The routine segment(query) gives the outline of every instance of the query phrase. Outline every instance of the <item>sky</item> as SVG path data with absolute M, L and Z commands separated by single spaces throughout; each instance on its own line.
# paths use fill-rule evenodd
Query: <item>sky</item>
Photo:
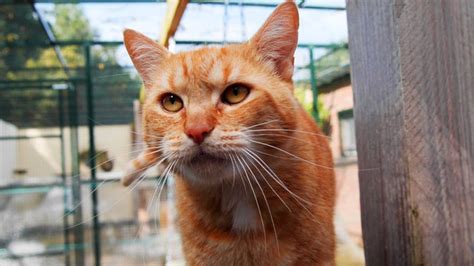
M 242 41 L 251 37 L 263 23 L 273 9 L 266 7 L 247 7 L 229 6 L 226 13 L 224 5 L 207 5 L 189 4 L 185 12 L 175 36 L 176 40 L 201 40 L 223 41 L 225 36 L 228 41 Z M 126 27 L 139 31 L 152 38 L 158 39 L 164 18 L 166 9 L 166 3 L 115 3 L 111 4 L 90 3 L 86 4 L 80 4 L 90 23 L 97 33 L 96 40 L 116 41 L 122 39 L 122 32 Z M 300 9 L 299 43 L 310 44 L 325 44 L 347 42 L 347 34 L 346 11 L 331 11 Z M 345 0 L 306 0 L 306 4 L 345 7 Z M 295 55 L 295 65 L 305 65 L 309 63 L 308 51 L 299 49 Z M 122 64 L 131 64 L 124 49 L 119 49 L 117 53 L 118 61 Z M 53 8 L 53 4 L 37 4 L 38 9 L 51 21 L 47 11 Z M 315 58 L 323 54 L 325 50 L 315 50 Z M 190 49 L 190 47 L 175 46 L 175 50 Z M 265 0 L 261 1 L 274 3 L 282 1 Z

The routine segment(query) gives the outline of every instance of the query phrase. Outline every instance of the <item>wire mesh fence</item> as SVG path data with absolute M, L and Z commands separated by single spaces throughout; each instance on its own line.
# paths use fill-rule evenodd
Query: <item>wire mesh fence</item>
M 0 5 L 0 113 L 0 225 L 0 265 L 40 265 L 90 265 L 94 262 L 107 265 L 152 264 L 181 258 L 179 236 L 173 226 L 173 195 L 172 184 L 164 185 L 157 171 L 148 173 L 148 178 L 133 189 L 124 189 L 118 182 L 124 171 L 127 161 L 140 151 L 139 138 L 139 110 L 134 103 L 138 98 L 142 84 L 133 67 L 116 59 L 117 55 L 126 53 L 121 42 L 90 41 L 91 32 L 79 31 L 77 40 L 51 40 L 51 34 L 34 5 L 29 3 Z M 306 51 L 306 59 L 299 63 L 295 71 L 297 96 L 308 111 L 318 119 L 317 88 L 328 76 L 319 75 L 319 69 L 328 70 L 327 63 L 315 59 L 322 54 L 340 49 L 347 49 L 343 44 L 327 45 L 301 45 L 300 50 Z M 189 49 L 203 43 L 198 41 L 176 42 Z M 342 62 L 332 60 L 338 72 Z M 162 194 L 157 196 L 157 187 L 164 186 Z

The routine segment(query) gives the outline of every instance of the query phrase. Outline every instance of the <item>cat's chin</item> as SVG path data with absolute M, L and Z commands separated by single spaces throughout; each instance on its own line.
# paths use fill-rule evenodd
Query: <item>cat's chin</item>
M 217 155 L 206 153 L 201 151 L 192 158 L 181 165 L 180 169 L 185 178 L 190 179 L 190 181 L 205 184 L 211 184 L 220 183 L 227 176 L 233 174 L 228 170 L 232 168 L 231 161 Z

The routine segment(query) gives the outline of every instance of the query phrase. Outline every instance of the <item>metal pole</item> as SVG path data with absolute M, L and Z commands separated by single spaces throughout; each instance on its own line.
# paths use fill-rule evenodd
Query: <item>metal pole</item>
M 65 265 L 68 266 L 70 265 L 70 261 L 69 244 L 70 243 L 69 234 L 70 228 L 69 230 L 68 216 L 69 212 L 68 211 L 68 196 L 66 184 L 66 170 L 65 155 L 64 132 L 64 113 L 63 115 L 64 107 L 63 101 L 64 99 L 64 94 L 62 89 L 58 91 L 58 111 L 59 119 L 60 141 L 61 165 L 61 174 L 63 185 L 63 207 L 64 211 L 63 211 L 64 241 L 64 247 Z
M 77 249 L 77 247 L 81 246 L 84 241 L 84 231 L 82 218 L 81 193 L 81 186 L 79 162 L 78 133 L 78 124 L 77 101 L 77 92 L 75 86 L 73 86 L 68 88 L 69 119 L 70 127 L 71 157 L 71 173 L 72 177 L 71 184 L 72 204 L 68 206 L 79 206 L 73 211 L 74 236 L 75 266 L 84 266 L 84 249 Z
M 66 60 L 62 54 L 60 47 L 56 45 L 53 44 L 56 40 L 56 39 L 52 30 L 49 23 L 47 21 L 37 9 L 33 0 L 30 3 L 32 10 L 36 15 L 48 38 L 50 45 L 52 45 L 55 52 L 57 58 L 63 68 L 65 72 L 68 77 L 72 77 L 71 73 L 67 65 L 67 61 Z
M 95 265 L 99 266 L 101 261 L 100 238 L 100 229 L 98 207 L 98 194 L 96 190 L 97 183 L 96 182 L 96 155 L 94 133 L 94 124 L 95 118 L 94 114 L 93 89 L 91 65 L 91 47 L 89 43 L 84 46 L 85 50 L 86 68 L 87 106 L 88 121 L 89 139 L 89 160 L 90 164 L 91 186 L 90 186 L 92 202 L 93 231 L 94 246 Z
M 313 47 L 309 47 L 309 55 L 310 63 L 309 61 L 310 70 L 310 74 L 311 86 L 313 97 L 312 110 L 312 114 L 315 120 L 319 123 L 320 121 L 319 113 L 318 108 L 318 93 L 317 84 L 316 69 L 314 64 L 313 51 Z
M 116 46 L 123 45 L 123 41 L 107 41 L 85 40 L 71 40 L 67 41 L 44 42 L 24 41 L 16 41 L 12 42 L 0 43 L 0 47 L 2 48 L 6 47 L 10 48 L 21 47 L 25 48 L 38 47 L 50 47 L 51 45 L 62 46 L 68 46 L 79 45 L 81 46 L 85 44 L 93 45 Z M 200 45 L 213 44 L 220 45 L 224 43 L 222 41 L 204 40 L 175 40 L 177 45 Z M 325 44 L 311 43 L 299 43 L 297 48 L 307 48 L 311 47 L 315 48 L 334 49 L 338 48 L 343 47 L 343 45 L 330 43 Z M 227 42 L 227 44 L 237 44 L 241 42 Z

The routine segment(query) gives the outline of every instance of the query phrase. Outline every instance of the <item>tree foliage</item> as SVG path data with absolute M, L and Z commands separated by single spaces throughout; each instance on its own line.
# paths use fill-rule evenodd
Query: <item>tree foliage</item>
M 91 46 L 90 73 L 92 73 L 94 89 L 94 104 L 96 111 L 96 120 L 104 124 L 129 122 L 132 118 L 132 101 L 137 95 L 139 87 L 139 82 L 131 77 L 127 70 L 118 64 L 116 57 L 117 47 L 97 46 Z M 28 53 L 16 59 L 10 59 L 12 54 L 18 54 L 18 48 L 13 48 L 4 53 L 9 54 L 2 58 L 7 70 L 1 78 L 13 81 L 27 80 L 32 81 L 55 79 L 66 79 L 70 78 L 84 80 L 74 84 L 78 95 L 78 110 L 80 123 L 87 123 L 86 110 L 85 84 L 86 68 L 85 45 L 60 46 L 60 51 L 66 62 L 69 72 L 65 72 L 58 58 L 55 50 L 51 47 Z M 12 122 L 18 126 L 53 126 L 58 124 L 58 103 L 57 92 L 50 89 L 41 90 L 33 86 L 27 90 L 0 91 L 1 103 L 0 118 Z M 56 5 L 53 11 L 54 19 L 52 25 L 56 39 L 61 40 L 92 40 L 98 35 L 88 21 L 82 9 L 76 5 Z M 20 23 L 29 23 L 33 29 L 40 24 L 31 14 L 31 8 L 29 14 L 25 11 L 22 22 L 16 21 L 12 24 L 4 23 L 7 32 L 15 32 Z M 37 31 L 36 35 L 28 36 L 34 41 L 40 35 Z M 42 32 L 42 28 L 36 30 Z M 119 114 L 117 110 L 124 113 Z
M 47 39 L 37 19 L 32 13 L 30 4 L 19 4 L 15 5 L 11 4 L 9 5 L 0 5 L 0 45 L 2 45 L 0 49 L 0 79 L 4 80 L 10 70 L 24 66 L 26 61 L 32 58 L 37 58 L 40 52 L 40 49 L 25 48 L 13 48 L 4 45 L 8 42 L 26 41 L 34 39 L 40 42 Z

